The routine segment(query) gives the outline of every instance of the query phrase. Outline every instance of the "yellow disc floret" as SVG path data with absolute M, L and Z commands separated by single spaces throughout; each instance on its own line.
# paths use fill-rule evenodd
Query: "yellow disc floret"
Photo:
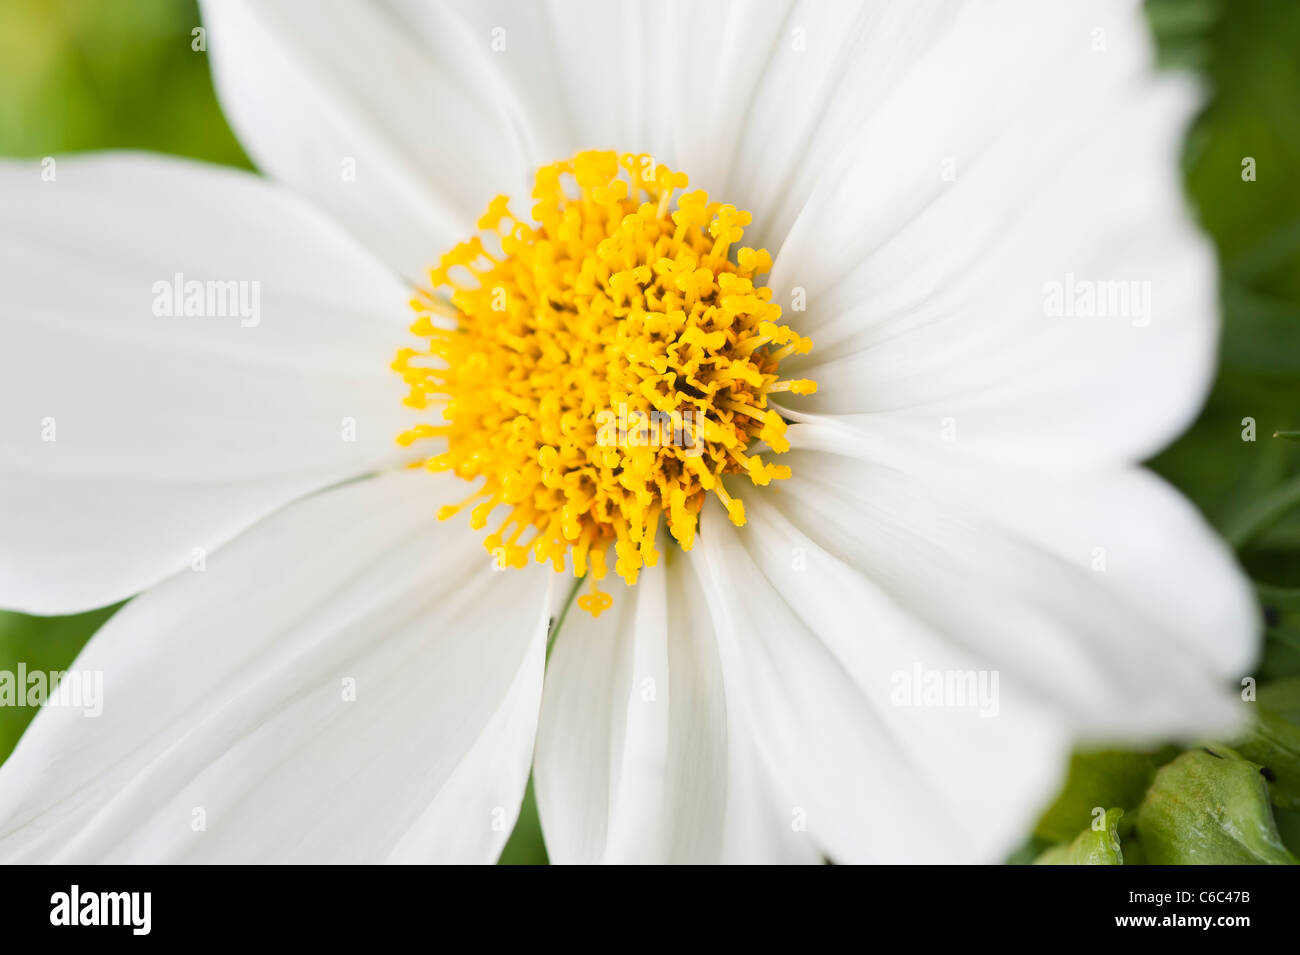
M 629 585 L 658 559 L 654 544 L 661 517 L 682 548 L 690 550 L 706 494 L 717 494 L 735 524 L 744 525 L 744 506 L 724 488 L 724 476 L 737 475 L 759 485 L 790 476 L 788 468 L 763 461 L 756 443 L 778 453 L 787 450 L 786 423 L 766 400 L 774 392 L 810 393 L 813 382 L 779 380 L 777 365 L 787 354 L 808 352 L 812 343 L 779 323 L 781 308 L 755 279 L 772 268 L 768 252 L 738 246 L 751 215 L 694 190 L 673 198 L 688 179 L 640 155 L 592 151 L 538 170 L 530 222 L 515 218 L 504 195 L 495 199 L 477 225 L 484 232 L 448 252 L 430 273 L 431 286 L 411 303 L 419 315 L 411 329 L 428 347 L 401 349 L 393 365 L 409 386 L 408 405 L 440 410 L 440 422 L 419 425 L 397 438 L 403 446 L 429 438 L 443 443 L 421 466 L 483 483 L 465 501 L 439 511 L 443 519 L 471 506 L 470 525 L 483 530 L 496 507 L 505 506 L 506 518 L 487 535 L 486 546 L 502 566 L 524 566 L 529 553 L 563 571 L 568 554 L 576 576 L 605 577 L 611 544 L 613 568 Z M 588 599 L 593 614 L 609 606 L 607 599 Z

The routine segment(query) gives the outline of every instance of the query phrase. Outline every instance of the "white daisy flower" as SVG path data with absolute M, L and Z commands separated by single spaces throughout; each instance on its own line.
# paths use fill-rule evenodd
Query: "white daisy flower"
M 0 857 L 7 861 L 493 861 L 512 829 L 531 768 L 548 851 L 557 862 L 991 861 L 1005 857 L 1055 790 L 1071 747 L 1223 732 L 1236 724 L 1233 687 L 1257 650 L 1254 603 L 1229 553 L 1186 501 L 1138 465 L 1193 419 L 1213 374 L 1217 321 L 1214 256 L 1185 211 L 1176 158 L 1197 94 L 1185 77 L 1158 74 L 1138 3 L 746 2 L 721 3 L 211 0 L 202 7 L 217 89 L 231 124 L 267 178 L 162 156 L 105 154 L 1 165 L 0 606 L 61 615 L 137 596 L 92 638 L 72 669 L 103 674 L 103 715 L 45 707 L 0 772 Z

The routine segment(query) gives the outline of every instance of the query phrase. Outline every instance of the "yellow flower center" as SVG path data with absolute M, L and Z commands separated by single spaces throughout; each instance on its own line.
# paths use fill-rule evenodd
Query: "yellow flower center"
M 751 215 L 694 190 L 672 199 L 688 178 L 641 155 L 591 151 L 542 168 L 536 174 L 530 223 L 516 218 L 499 195 L 477 224 L 482 233 L 446 253 L 411 306 L 420 314 L 411 329 L 428 347 L 400 349 L 393 366 L 409 385 L 408 406 L 439 409 L 441 421 L 418 425 L 397 438 L 401 445 L 434 438 L 442 448 L 417 465 L 483 483 L 461 503 L 440 509 L 440 520 L 472 506 L 470 524 L 482 530 L 498 506 L 508 511 L 485 541 L 500 566 L 524 567 L 528 552 L 562 572 L 568 555 L 575 576 L 591 575 L 593 590 L 579 605 L 597 615 L 613 601 L 593 585 L 606 576 L 611 545 L 615 572 L 632 586 L 641 568 L 656 566 L 655 541 L 661 517 L 682 549 L 690 550 L 706 495 L 717 494 L 736 525 L 745 524 L 743 505 L 723 485 L 729 475 L 763 485 L 790 475 L 789 468 L 764 462 L 755 444 L 786 452 L 785 421 L 767 403 L 774 392 L 812 393 L 812 381 L 778 379 L 780 359 L 812 347 L 783 324 L 769 288 L 754 283 L 772 267 L 767 251 L 737 246 Z

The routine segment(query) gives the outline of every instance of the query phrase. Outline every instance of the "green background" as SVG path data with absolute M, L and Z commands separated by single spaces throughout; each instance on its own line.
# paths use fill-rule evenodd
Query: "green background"
M 1300 427 L 1300 4 L 1293 0 L 1152 0 L 1147 6 L 1165 64 L 1201 71 L 1211 98 L 1187 140 L 1184 163 L 1188 194 L 1220 254 L 1225 321 L 1220 375 L 1196 426 L 1151 464 L 1185 492 L 1238 549 L 1243 563 L 1260 585 L 1270 632 L 1260 667 L 1260 728 L 1247 740 L 1221 741 L 1183 753 L 1171 746 L 1145 753 L 1079 754 L 1059 802 L 1038 822 L 1016 861 L 1092 862 L 1141 861 L 1290 861 L 1283 846 L 1300 853 L 1300 678 L 1300 638 L 1300 507 L 1300 443 L 1274 434 Z M 155 150 L 252 168 L 219 112 L 205 56 L 191 51 L 191 30 L 200 23 L 194 4 L 183 0 L 0 0 L 0 155 L 35 157 L 78 150 L 124 148 Z M 94 630 L 112 613 L 112 608 L 72 617 L 41 619 L 0 612 L 0 668 L 65 669 Z M 502 862 L 546 861 L 531 795 Z M 8 755 L 34 711 L 4 706 L 0 711 L 0 760 Z M 1242 441 L 1243 418 L 1255 419 L 1257 440 Z M 1255 159 L 1256 181 L 1241 178 L 1244 158 Z M 1257 843 L 1227 834 L 1245 830 L 1263 833 Z M 1112 810 L 1093 828 L 1096 807 Z

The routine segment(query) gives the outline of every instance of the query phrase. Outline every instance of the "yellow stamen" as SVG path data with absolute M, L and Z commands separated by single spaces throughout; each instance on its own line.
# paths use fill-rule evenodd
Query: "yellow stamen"
M 508 507 L 508 517 L 485 543 L 507 566 L 522 566 L 527 555 L 591 579 L 592 592 L 577 603 L 596 616 L 613 603 L 595 584 L 607 574 L 607 558 L 628 585 L 659 559 L 654 544 L 661 517 L 682 548 L 690 550 L 706 495 L 716 494 L 737 526 L 745 523 L 743 504 L 724 489 L 722 475 L 741 474 L 758 486 L 789 476 L 789 470 L 745 452 L 752 442 L 764 441 L 776 454 L 788 449 L 785 421 L 766 402 L 771 392 L 813 393 L 814 382 L 778 378 L 779 359 L 812 346 L 783 324 L 769 288 L 754 284 L 773 264 L 765 249 L 737 248 L 751 215 L 697 190 L 674 196 L 688 186 L 688 178 L 641 155 L 591 151 L 539 169 L 535 180 L 531 223 L 515 217 L 505 196 L 495 198 L 477 224 L 482 233 L 448 251 L 430 273 L 434 289 L 421 289 L 411 305 L 419 315 L 411 329 L 428 347 L 400 350 L 393 366 L 410 388 L 406 403 L 420 409 L 436 401 L 442 422 L 418 425 L 398 437 L 404 446 L 427 438 L 443 442 L 443 448 L 415 465 L 483 482 L 479 490 L 437 515 L 446 519 L 473 503 L 470 525 L 482 530 L 494 508 Z
M 593 577 L 591 584 L 591 590 L 589 594 L 579 596 L 577 600 L 579 608 L 585 610 L 594 617 L 598 617 L 605 610 L 612 606 L 613 601 L 611 595 L 599 589 Z
M 795 380 L 777 381 L 766 388 L 766 393 L 773 393 L 789 391 L 801 395 L 812 394 L 816 392 L 816 383 L 807 379 L 793 379 Z

